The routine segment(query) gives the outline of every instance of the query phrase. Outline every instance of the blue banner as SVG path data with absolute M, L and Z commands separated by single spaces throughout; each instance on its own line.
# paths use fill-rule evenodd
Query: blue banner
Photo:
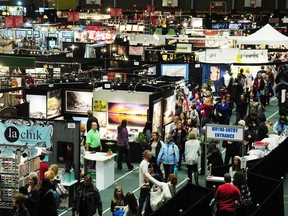
M 0 132 L 3 136 L 0 136 L 0 143 L 14 145 L 18 145 L 22 146 L 26 145 L 38 147 L 45 147 L 49 148 L 53 145 L 52 141 L 53 135 L 53 124 L 52 122 L 46 123 L 48 122 L 40 122 L 40 124 L 38 124 L 34 122 L 27 122 L 30 124 L 25 124 L 25 122 L 23 122 L 15 120 L 14 122 L 10 120 L 2 122 L 0 122 Z

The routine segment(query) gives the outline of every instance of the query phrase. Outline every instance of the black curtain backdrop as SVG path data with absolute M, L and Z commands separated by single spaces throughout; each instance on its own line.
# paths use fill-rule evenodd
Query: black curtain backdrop
M 252 173 L 248 173 L 248 179 L 249 179 L 248 183 L 250 191 L 252 195 L 253 202 L 253 206 L 255 209 L 254 213 L 251 215 L 256 216 L 272 216 L 270 215 L 284 216 L 284 209 L 283 186 L 283 182 Z M 259 204 L 259 206 L 256 205 Z
M 204 211 L 202 215 L 211 215 L 211 209 L 208 208 L 209 204 L 209 203 L 213 197 L 214 192 L 210 189 L 195 185 L 191 184 L 187 184 L 187 185 L 177 192 L 177 194 L 171 199 L 160 209 L 152 214 L 154 216 L 166 216 L 171 215 L 176 216 L 180 215 L 180 210 L 181 210 L 186 213 L 184 215 L 190 215 L 185 212 L 189 212 L 192 207 L 196 209 L 200 208 L 201 209 L 206 209 L 206 214 Z
M 247 182 L 252 196 L 253 204 L 249 211 L 249 215 L 258 216 L 272 216 L 270 215 L 284 216 L 283 182 L 280 178 L 286 176 L 288 160 L 287 154 L 288 150 L 288 138 L 284 141 L 264 158 L 257 163 L 257 160 L 250 163 L 248 167 L 252 166 L 254 166 L 250 169 L 248 168 L 247 177 L 248 178 Z M 211 208 L 209 204 L 214 194 L 214 190 L 190 184 L 188 184 L 178 192 L 167 204 L 157 211 L 152 214 L 154 216 L 176 216 L 180 215 L 180 208 L 182 211 L 181 215 L 190 216 L 196 213 L 201 212 L 201 216 L 211 216 Z M 225 165 L 223 166 L 215 167 L 212 171 L 212 175 L 223 176 L 228 170 L 230 165 Z

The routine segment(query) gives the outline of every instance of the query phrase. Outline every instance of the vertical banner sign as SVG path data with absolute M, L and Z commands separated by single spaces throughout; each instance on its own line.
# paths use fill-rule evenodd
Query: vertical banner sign
M 111 8 L 110 11 L 110 16 L 113 17 L 121 17 L 122 15 L 122 9 L 120 8 Z
M 155 6 L 153 5 L 147 5 L 147 12 L 150 13 L 155 11 Z
M 79 12 L 68 12 L 67 19 L 68 22 L 74 22 L 79 21 Z
M 9 16 L 11 17 L 5 17 L 4 29 L 5 28 L 13 28 L 14 26 L 13 17 Z
M 15 27 L 23 27 L 23 16 L 13 16 L 14 26 Z

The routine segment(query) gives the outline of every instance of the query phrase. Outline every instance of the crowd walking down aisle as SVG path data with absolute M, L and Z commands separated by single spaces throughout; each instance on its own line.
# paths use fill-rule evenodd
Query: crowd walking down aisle
M 141 190 L 143 191 L 139 185 L 139 170 L 144 168 L 140 168 L 140 164 L 134 163 L 134 169 L 132 170 L 125 168 L 122 170 L 117 169 L 117 165 L 115 162 L 115 180 L 113 185 L 108 188 L 99 192 L 102 200 L 103 211 L 102 215 L 112 216 L 111 207 L 111 199 L 117 186 L 121 186 L 124 195 L 128 192 L 133 192 L 137 200 L 141 197 Z M 278 110 L 279 108 L 277 98 L 273 97 L 275 98 L 271 98 L 270 103 L 265 108 L 265 113 L 266 119 L 275 124 L 279 119 L 279 115 Z M 183 187 L 187 184 L 189 180 L 187 180 L 188 172 L 187 161 L 182 161 L 182 165 L 177 174 L 178 182 L 176 186 L 176 191 L 180 190 Z M 198 165 L 199 173 L 199 177 L 194 179 L 194 174 L 191 180 L 193 184 L 197 183 L 201 186 L 205 187 L 205 176 L 201 175 L 200 164 L 200 160 Z M 284 184 L 284 204 L 286 215 L 288 215 L 288 186 L 287 181 Z M 59 214 L 65 216 L 71 216 L 73 211 L 69 210 Z M 229 122 L 235 122 L 237 117 L 234 110 Z M 226 149 L 221 146 L 221 151 L 223 160 L 225 159 Z M 161 165 L 163 177 L 165 177 L 164 170 Z M 144 213 L 145 205 L 146 204 L 142 204 L 143 207 L 141 207 Z M 275 133 L 271 128 L 268 133 Z M 124 205 L 124 200 L 123 202 L 121 205 Z M 149 154 L 148 157 L 152 157 Z M 145 168 L 147 164 L 145 162 Z

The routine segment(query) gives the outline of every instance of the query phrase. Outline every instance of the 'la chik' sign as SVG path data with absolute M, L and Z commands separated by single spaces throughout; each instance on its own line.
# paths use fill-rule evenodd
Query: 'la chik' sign
M 206 137 L 209 139 L 221 140 L 238 141 L 243 141 L 244 137 L 244 127 L 240 126 L 228 125 L 206 124 Z

